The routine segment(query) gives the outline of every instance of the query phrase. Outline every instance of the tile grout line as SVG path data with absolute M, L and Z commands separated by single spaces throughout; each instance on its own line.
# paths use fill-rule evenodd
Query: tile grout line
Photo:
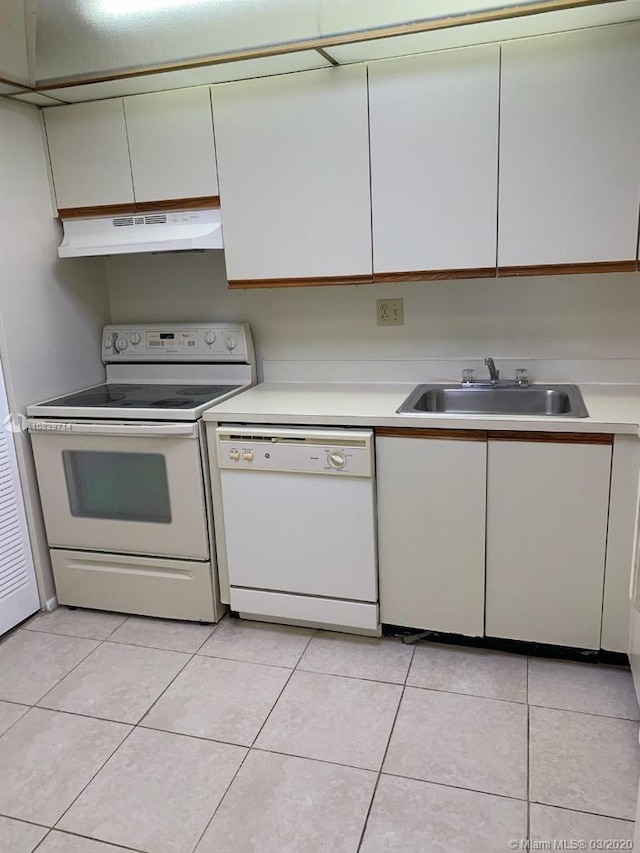
M 191 853 L 195 852 L 203 839 L 234 782 L 251 752 L 259 736 L 274 710 L 282 695 L 293 675 L 299 662 L 316 632 L 313 629 L 294 667 L 290 669 L 289 675 L 277 696 L 269 712 L 262 723 L 251 744 L 246 750 L 245 754 L 236 771 L 233 775 L 204 829 L 193 848 Z
M 193 660 L 196 654 L 192 653 L 184 653 L 189 655 L 188 659 L 162 690 L 160 693 L 143 714 L 137 722 L 133 724 L 135 728 L 140 726 L 143 728 L 148 729 L 149 727 L 141 725 L 143 721 L 149 714 L 159 701 Z
M 54 823 L 50 830 L 56 829 L 61 820 L 66 816 L 69 811 L 97 776 L 120 748 L 128 739 L 136 728 L 132 725 L 129 731 L 118 745 L 113 750 L 102 763 L 86 784 L 83 786 L 81 790 Z
M 586 815 L 600 817 L 610 820 L 614 820 L 634 825 L 636 821 L 632 818 L 623 818 L 601 812 L 591 812 L 580 809 L 534 800 L 530 801 L 530 805 L 539 805 L 546 808 L 555 809 L 572 813 L 573 814 Z
M 54 832 L 67 836 L 84 839 L 94 843 L 92 844 L 111 844 L 108 842 L 103 842 L 91 836 L 83 835 L 79 833 L 60 829 L 50 828 L 47 833 L 32 852 L 35 853 L 42 848 L 42 846 L 47 839 Z M 119 844 L 117 845 L 112 845 L 116 851 L 123 850 L 132 853 L 149 853 L 141 848 L 136 848 L 125 845 Z
M 49 636 L 61 636 L 73 639 L 82 639 L 91 640 L 102 643 L 108 642 L 145 648 L 150 648 L 162 651 L 177 651 L 189 654 L 197 654 L 221 624 L 224 620 L 224 616 L 216 623 L 214 623 L 208 636 L 203 640 L 195 651 L 185 651 L 181 649 L 175 649 L 147 644 L 112 639 L 114 634 L 126 625 L 127 622 L 134 618 L 153 618 L 151 617 L 138 617 L 133 614 L 118 614 L 123 616 L 123 622 L 111 630 L 109 634 L 105 637 L 90 637 L 56 631 L 52 631 L 30 628 L 26 625 L 19 626 L 15 631 L 9 633 L 6 638 L 17 635 L 20 631 L 25 630 L 35 634 L 45 634 Z M 200 623 L 193 622 L 185 620 L 166 620 L 182 626 L 183 621 L 186 628 L 192 625 L 200 625 Z M 105 611 L 95 611 L 102 614 Z
M 602 714 L 588 711 L 564 708 L 560 708 L 549 705 L 529 704 L 528 707 L 554 711 L 562 713 L 575 714 L 599 719 L 612 720 L 634 723 L 638 724 L 640 721 L 638 718 L 622 717 L 609 714 Z
M 357 853 L 361 850 L 373 805 L 377 792 L 382 774 L 383 767 L 388 753 L 397 720 L 407 687 L 407 683 L 415 655 L 416 649 L 416 644 L 414 644 L 411 656 L 407 668 L 401 692 L 387 742 L 376 778 L 366 815 L 363 824 L 358 844 L 356 850 Z
M 208 830 L 213 820 L 235 780 L 240 772 L 252 748 L 243 747 L 247 750 L 246 751 L 238 767 L 232 776 L 212 814 L 198 838 L 195 844 L 191 849 L 191 853 L 195 853 Z
M 55 685 L 48 690 L 41 696 L 37 700 L 31 707 L 34 708 L 38 707 L 42 709 L 42 706 L 38 705 L 41 702 L 67 678 L 72 673 L 106 642 L 105 640 L 99 641 L 95 640 L 92 642 L 96 642 L 99 644 L 90 651 L 74 666 L 61 678 L 57 681 Z M 80 640 L 85 638 L 76 638 Z M 52 709 L 43 709 L 46 710 L 54 710 Z
M 56 828 L 61 821 L 86 790 L 93 781 L 138 727 L 141 720 L 136 723 L 123 723 L 119 722 L 120 725 L 127 725 L 131 726 L 130 730 L 123 739 L 101 764 L 98 769 L 92 776 L 54 824 L 52 828 Z M 191 655 L 181 668 L 166 686 L 162 692 L 157 698 L 151 707 L 157 702 L 160 697 L 171 685 L 192 659 L 194 655 Z M 143 719 L 150 709 L 143 714 Z
M 60 637 L 64 637 L 70 639 L 88 640 L 102 643 L 108 640 L 112 635 L 120 626 L 115 629 L 106 637 L 95 637 L 81 636 L 77 634 L 71 634 L 59 631 L 48 631 L 23 627 L 18 629 L 13 636 L 17 635 L 22 631 L 26 631 L 30 634 Z
M 111 638 L 115 632 L 125 625 L 131 618 L 131 617 L 130 613 L 129 615 L 125 616 L 122 623 L 111 631 L 108 636 L 108 637 L 104 639 L 107 640 Z
M 457 785 L 429 780 L 415 776 L 407 776 L 396 772 L 386 771 L 381 771 L 381 775 L 408 780 L 455 790 L 460 790 L 498 798 L 520 803 L 527 804 L 527 800 L 523 798 L 498 793 L 484 789 L 465 787 L 461 785 Z
M 312 629 L 307 641 L 303 649 L 298 658 L 294 667 L 293 666 L 293 671 L 297 671 L 304 656 L 310 645 L 312 641 L 318 634 L 317 629 Z
M 48 837 L 52 834 L 53 830 L 52 828 L 47 828 L 47 831 L 41 840 L 37 844 L 31 853 L 37 853 L 38 849 L 42 849 L 42 846 Z
M 26 709 L 24 713 L 8 727 L 5 731 L 0 734 L 0 742 L 4 736 L 10 731 L 14 728 L 14 726 L 24 718 L 34 706 L 28 706 L 20 705 L 20 707 L 25 707 Z M 11 703 L 14 704 L 20 704 L 18 703 Z

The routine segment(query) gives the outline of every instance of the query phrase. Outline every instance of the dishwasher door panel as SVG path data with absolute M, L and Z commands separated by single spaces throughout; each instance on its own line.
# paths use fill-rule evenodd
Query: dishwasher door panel
M 230 586 L 372 602 L 377 601 L 377 586 L 374 481 L 370 479 L 314 474 L 236 470 L 220 471 Z

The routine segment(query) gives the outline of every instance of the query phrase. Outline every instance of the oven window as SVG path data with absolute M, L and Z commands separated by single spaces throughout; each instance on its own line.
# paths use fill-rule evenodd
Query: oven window
M 74 517 L 112 519 L 126 521 L 160 523 L 166 524 L 171 523 L 171 510 L 165 458 L 162 454 L 95 451 L 69 451 L 62 453 L 71 513 Z

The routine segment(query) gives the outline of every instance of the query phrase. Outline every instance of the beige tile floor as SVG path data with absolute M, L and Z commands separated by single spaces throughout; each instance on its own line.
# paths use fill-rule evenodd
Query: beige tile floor
M 231 620 L 209 627 L 61 608 L 50 614 L 41 614 L 0 642 L 0 853 L 294 853 L 507 853 L 510 841 L 631 840 L 640 765 L 638 710 L 630 674 L 624 669 L 544 660 L 438 645 L 409 646 L 392 639 L 379 640 Z

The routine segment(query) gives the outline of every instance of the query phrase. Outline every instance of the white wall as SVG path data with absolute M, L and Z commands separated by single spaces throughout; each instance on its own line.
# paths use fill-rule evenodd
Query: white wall
M 60 240 L 60 229 L 53 217 L 39 113 L 35 108 L 0 99 L 0 349 L 10 405 L 13 411 L 23 411 L 27 404 L 103 380 L 104 372 L 100 360 L 100 327 L 110 319 L 103 260 L 90 259 L 58 261 L 56 250 Z M 50 569 L 28 439 L 19 435 L 17 447 L 37 570 L 42 594 L 47 598 L 52 595 Z
M 618 274 L 380 285 L 292 288 L 255 291 L 228 291 L 221 252 L 199 254 L 123 256 L 106 260 L 113 322 L 221 319 L 247 319 L 252 324 L 259 356 L 270 361 L 307 360 L 302 377 L 325 378 L 312 368 L 311 362 L 347 359 L 361 361 L 448 359 L 475 360 L 489 354 L 498 359 L 518 359 L 525 364 L 536 359 L 566 360 L 587 359 L 593 370 L 592 360 L 640 359 L 640 274 Z M 404 297 L 405 326 L 382 329 L 376 325 L 376 299 L 389 296 Z M 627 366 L 627 381 L 640 381 L 640 361 Z

